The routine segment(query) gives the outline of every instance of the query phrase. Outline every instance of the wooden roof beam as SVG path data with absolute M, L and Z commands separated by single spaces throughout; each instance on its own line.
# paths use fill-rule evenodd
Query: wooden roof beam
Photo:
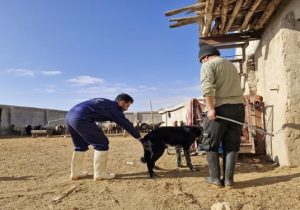
M 222 3 L 221 14 L 221 22 L 220 29 L 219 33 L 222 34 L 224 33 L 224 31 L 227 19 L 228 5 L 229 1 L 228 3 L 228 0 L 224 0 L 222 1 L 223 5 Z
M 248 42 L 241 42 L 237 43 L 231 43 L 219 45 L 213 45 L 218 49 L 225 49 L 238 48 L 242 48 L 246 46 Z
M 206 43 L 212 45 L 221 45 L 225 43 L 242 42 L 259 39 L 261 35 L 262 31 L 258 30 L 260 31 L 250 32 L 249 32 L 230 34 L 218 36 L 202 37 L 200 37 L 200 46 L 202 43 Z
M 213 10 L 214 6 L 215 0 L 207 0 L 206 2 L 205 9 L 204 20 L 205 20 L 204 24 L 205 24 L 202 31 L 202 36 L 208 36 L 210 32 L 211 29 L 212 15 Z
M 196 23 L 197 23 L 199 19 L 193 20 L 195 19 L 191 19 L 191 20 L 180 21 L 174 24 L 172 24 L 168 27 L 173 28 L 174 28 L 182 26 L 191 24 Z
M 242 6 L 246 6 L 249 2 L 253 1 L 253 0 L 244 0 L 243 5 Z M 254 0 L 255 1 L 255 0 Z
M 221 23 L 221 22 L 220 18 L 215 18 L 215 22 L 210 34 L 212 36 L 216 36 L 218 33 L 218 29 Z
M 192 20 L 196 20 L 196 21 L 201 17 L 197 16 L 191 16 L 189 17 L 175 18 L 170 18 L 169 20 L 170 22 L 179 21 L 177 22 L 183 21 Z
M 273 13 L 281 1 L 282 0 L 271 0 L 267 6 L 264 12 L 256 24 L 255 23 L 254 30 L 262 29 Z
M 244 60 L 242 59 L 237 59 L 239 58 L 235 59 L 231 59 L 229 60 L 233 63 L 237 62 L 240 63 Z
M 170 18 L 169 21 L 172 22 L 176 21 L 181 22 L 179 21 L 193 20 L 199 20 L 200 17 L 197 15 L 195 16 L 184 17 L 178 18 Z
M 182 12 L 193 10 L 196 10 L 205 8 L 206 3 L 204 2 L 200 3 L 198 3 L 184 7 L 177 9 L 169 11 L 168 10 L 165 14 L 165 16 L 170 16 L 181 13 Z
M 234 20 L 238 13 L 242 5 L 243 1 L 244 0 L 237 0 L 233 11 L 230 18 L 227 23 L 225 29 L 224 33 L 227 33 L 230 29 L 231 25 L 233 24 Z
M 195 16 L 190 16 L 192 17 L 176 18 L 169 19 L 170 22 L 178 21 L 176 23 L 172 24 L 168 27 L 173 28 L 174 28 L 190 24 L 196 23 L 201 19 L 203 19 L 203 17 Z
M 262 2 L 254 12 L 255 13 L 253 14 L 258 13 L 265 11 L 266 6 L 264 1 L 262 1 Z M 230 3 L 230 0 L 228 5 L 227 12 L 227 19 L 233 11 L 235 6 L 236 5 L 232 6 Z M 203 8 L 202 10 L 198 10 L 194 11 L 195 14 L 201 16 L 203 16 L 205 12 Z M 221 17 L 221 11 L 214 10 L 213 12 L 213 16 L 216 17 Z M 237 16 L 240 15 L 244 16 L 247 14 L 238 13 Z M 245 7 L 244 9 L 242 5 L 240 8 L 240 10 L 245 10 Z M 250 7 L 247 9 L 248 10 Z
M 242 31 L 246 29 L 248 25 L 251 18 L 255 11 L 258 7 L 262 1 L 263 0 L 255 0 L 251 6 L 247 14 L 246 15 L 244 20 L 240 28 L 240 31 Z

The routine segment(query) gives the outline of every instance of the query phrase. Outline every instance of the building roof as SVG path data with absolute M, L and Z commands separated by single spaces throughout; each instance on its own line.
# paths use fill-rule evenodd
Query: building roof
M 258 39 L 265 25 L 281 3 L 288 1 L 278 0 L 198 0 L 195 4 L 186 6 L 181 8 L 166 12 L 165 15 L 170 16 L 185 12 L 189 16 L 178 18 L 170 18 L 169 21 L 171 22 L 170 27 L 173 28 L 195 23 L 199 25 L 199 44 L 204 43 L 208 43 L 214 45 L 221 45 L 222 49 L 227 47 L 223 45 L 225 42 L 229 42 L 230 48 L 236 48 L 233 43 L 237 41 L 249 40 L 254 39 Z

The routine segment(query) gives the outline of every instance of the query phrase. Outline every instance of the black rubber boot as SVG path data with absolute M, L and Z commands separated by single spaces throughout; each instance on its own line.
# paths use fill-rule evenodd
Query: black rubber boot
M 209 169 L 210 177 L 207 177 L 205 181 L 211 184 L 215 187 L 219 187 L 218 188 L 222 187 L 222 185 L 220 179 L 220 171 L 219 154 L 216 152 L 207 152 L 207 157 Z
M 226 160 L 226 154 L 227 153 L 223 152 L 222 159 L 222 175 L 221 182 L 224 187 L 225 174 Z
M 231 151 L 233 152 L 227 152 L 225 156 L 225 170 L 224 175 L 225 173 L 224 183 L 225 187 L 233 187 L 234 181 L 235 166 L 237 161 L 238 155 L 238 154 L 239 153 Z

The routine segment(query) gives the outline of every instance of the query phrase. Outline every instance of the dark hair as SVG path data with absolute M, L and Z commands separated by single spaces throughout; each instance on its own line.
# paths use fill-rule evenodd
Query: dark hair
M 123 93 L 119 94 L 115 99 L 115 101 L 119 101 L 117 102 L 121 101 L 125 101 L 126 103 L 130 102 L 132 103 L 135 101 L 133 99 L 130 95 Z

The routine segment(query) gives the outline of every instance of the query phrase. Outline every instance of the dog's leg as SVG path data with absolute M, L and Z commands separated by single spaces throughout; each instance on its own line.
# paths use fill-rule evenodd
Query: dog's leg
M 148 159 L 147 164 L 148 171 L 150 178 L 154 179 L 152 178 L 158 178 L 158 175 L 155 174 L 153 170 L 153 169 L 155 165 L 155 163 L 151 160 L 153 159 L 149 160 Z
M 189 149 L 187 150 L 184 149 L 184 154 L 186 161 L 187 165 L 191 171 L 199 171 L 199 169 L 194 167 L 191 162 L 190 150 Z
M 181 146 L 177 145 L 175 148 L 176 154 L 176 167 L 178 168 L 183 167 L 181 163 Z
M 149 174 L 151 179 L 152 178 L 156 178 L 160 177 L 158 175 L 154 173 L 153 169 L 155 166 L 155 162 L 163 155 L 164 151 L 165 150 L 164 145 L 159 146 L 157 145 L 156 149 L 153 150 L 153 153 L 151 158 L 147 163 Z
M 157 176 L 154 172 L 153 170 L 155 166 L 155 162 L 153 160 L 153 156 L 152 152 L 146 151 L 145 149 L 144 153 L 144 157 L 141 157 L 141 161 L 144 163 L 148 163 L 147 164 L 148 171 L 150 178 L 156 178 Z

